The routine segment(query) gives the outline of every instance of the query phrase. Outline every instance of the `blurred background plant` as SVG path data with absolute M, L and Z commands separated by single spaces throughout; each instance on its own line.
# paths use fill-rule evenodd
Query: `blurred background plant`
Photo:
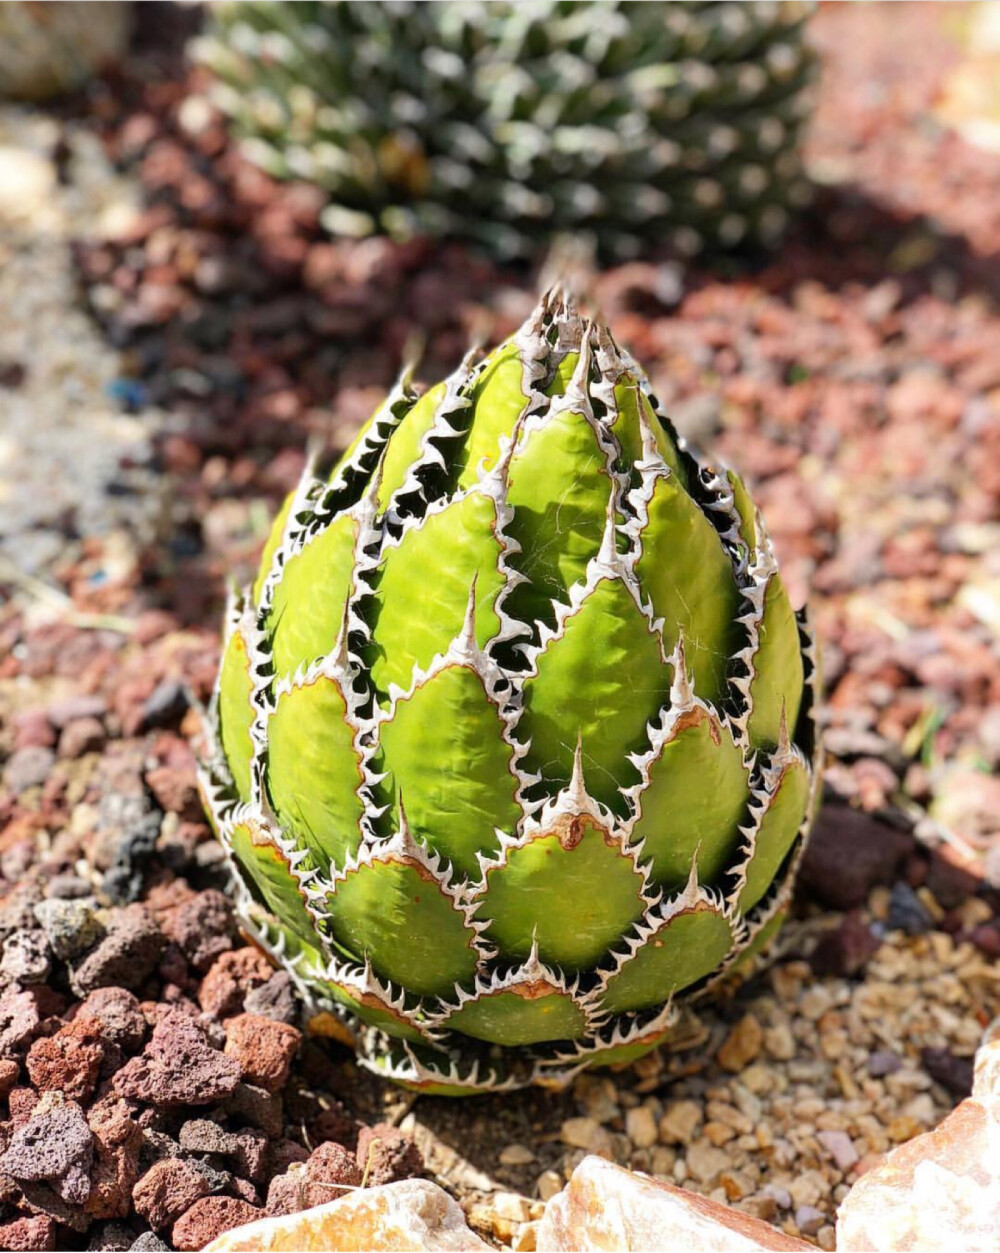
M 0 97 L 28 100 L 39 100 L 80 87 L 94 74 L 120 58 L 128 43 L 132 20 L 132 5 L 125 0 L 100 0 L 84 5 L 68 0 L 51 0 L 47 4 L 15 1 L 0 5 Z
M 213 7 L 209 33 L 195 44 L 194 55 L 215 74 L 212 97 L 233 122 L 247 155 L 274 177 L 304 179 L 329 193 L 322 221 L 334 234 L 453 237 L 475 240 L 502 257 L 533 256 L 554 231 L 584 232 L 607 254 L 635 256 L 647 242 L 670 243 L 683 255 L 744 244 L 774 244 L 808 193 L 797 150 L 815 58 L 802 36 L 809 6 L 772 0 L 737 3 L 529 0 L 514 3 L 455 0 L 448 4 L 393 0 L 383 3 L 245 0 Z

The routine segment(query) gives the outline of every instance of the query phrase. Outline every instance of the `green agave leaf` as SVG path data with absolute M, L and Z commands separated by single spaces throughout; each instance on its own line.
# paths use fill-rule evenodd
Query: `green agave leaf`
M 290 868 L 289 861 L 260 819 L 246 816 L 232 822 L 226 832 L 226 838 L 240 864 L 249 876 L 269 910 L 286 925 L 307 945 L 315 946 L 317 942 L 315 927 L 307 910 L 302 892 Z
M 224 652 L 220 671 L 218 712 L 222 745 L 237 790 L 243 802 L 251 799 L 251 768 L 254 750 L 250 732 L 255 718 L 255 711 L 251 699 L 254 686 L 249 646 L 241 623 L 232 631 Z
M 656 449 L 665 464 L 672 472 L 677 483 L 685 490 L 689 481 L 678 451 L 644 392 L 638 378 L 629 371 L 615 386 L 614 393 L 617 411 L 613 418 L 611 429 L 622 450 L 619 470 L 630 471 L 644 456 L 644 427 L 652 433 Z
M 656 476 L 648 506 L 648 521 L 641 531 L 642 552 L 635 566 L 643 594 L 651 599 L 654 617 L 663 619 L 664 647 L 672 652 L 683 632 L 687 664 L 696 694 L 709 703 L 719 705 L 727 695 L 729 660 L 737 644 L 736 619 L 740 611 L 741 598 L 730 562 L 716 530 L 673 474 Z
M 544 394 L 550 398 L 564 395 L 578 366 L 580 353 L 571 351 L 563 353 L 557 364 L 551 380 L 544 389 Z
M 445 653 L 453 640 L 461 633 L 471 590 L 475 585 L 477 642 L 481 648 L 500 631 L 500 619 L 493 605 L 505 579 L 498 566 L 504 549 L 497 535 L 496 503 L 486 492 L 472 491 L 427 516 L 420 525 L 407 530 L 399 544 L 386 550 L 377 585 L 375 619 L 372 630 L 371 673 L 381 700 L 385 700 L 392 682 L 404 690 L 410 688 L 415 668 L 427 669 L 436 655 Z
M 477 964 L 475 933 L 433 871 L 421 861 L 388 851 L 381 860 L 375 853 L 370 860 L 348 869 L 328 898 L 331 932 L 344 951 L 359 961 L 369 960 L 376 974 L 420 995 L 446 995 L 458 984 L 473 978 Z
M 390 436 L 383 459 L 381 479 L 378 494 L 379 511 L 384 512 L 394 494 L 403 484 L 410 468 L 420 457 L 423 439 L 433 426 L 437 408 L 447 392 L 447 382 L 443 381 L 425 392 L 403 418 Z
M 758 958 L 763 955 L 780 930 L 788 915 L 788 906 L 780 909 L 760 927 L 732 965 L 730 969 L 734 972 L 744 972 L 753 966 Z
M 259 607 L 264 584 L 271 569 L 275 554 L 283 542 L 287 523 L 297 494 L 293 491 L 286 498 L 275 519 L 262 553 L 257 577 L 254 583 L 252 595 L 254 605 Z
M 778 745 L 783 716 L 793 737 L 797 722 L 803 693 L 804 673 L 798 625 L 780 574 L 775 570 L 769 576 L 765 590 L 763 615 L 758 628 L 759 644 L 754 657 L 755 674 L 750 686 L 752 708 L 747 724 L 749 739 L 756 748 L 773 749 Z
M 526 429 L 511 460 L 507 498 L 515 513 L 506 528 L 507 534 L 521 546 L 521 552 L 511 558 L 510 564 L 530 581 L 515 587 L 504 602 L 504 610 L 520 622 L 540 620 L 554 628 L 555 622 L 552 600 L 568 603 L 568 588 L 585 577 L 588 563 L 600 550 L 612 488 L 605 457 L 592 425 L 583 414 L 581 406 L 562 407 L 547 414 L 542 424 Z
M 561 633 L 548 641 L 536 661 L 537 672 L 524 683 L 524 710 L 518 725 L 518 737 L 529 746 L 524 763 L 527 770 L 539 772 L 554 789 L 570 781 L 576 742 L 582 740 L 585 778 L 589 794 L 619 813 L 626 807 L 618 788 L 633 785 L 639 776 L 625 755 L 644 746 L 646 727 L 666 701 L 670 686 L 669 670 L 662 659 L 659 639 L 619 578 L 602 577 L 578 607 L 567 616 Z
M 733 470 L 727 470 L 726 477 L 733 492 L 733 503 L 740 520 L 740 536 L 748 552 L 752 553 L 757 547 L 758 541 L 755 507 L 747 489 L 741 478 Z
M 395 703 L 391 716 L 379 726 L 379 749 L 375 769 L 389 773 L 381 788 L 394 811 L 403 796 L 411 832 L 425 844 L 447 857 L 456 869 L 468 877 L 479 876 L 477 853 L 492 854 L 499 848 L 495 830 L 515 831 L 522 812 L 516 798 L 518 782 L 513 770 L 514 749 L 504 738 L 505 725 L 478 672 L 470 665 L 448 664 L 419 684 L 411 694 Z
M 677 993 L 716 970 L 732 950 L 734 939 L 732 927 L 722 910 L 705 897 L 672 914 L 645 937 L 634 953 L 607 982 L 600 1004 L 602 1008 L 615 1013 L 645 1009 L 664 1003 Z
M 692 865 L 697 862 L 699 877 L 706 884 L 716 883 L 732 860 L 741 840 L 739 825 L 746 817 L 749 798 L 749 772 L 729 727 L 702 705 L 692 703 L 690 708 L 677 712 L 666 724 L 666 735 L 647 764 L 648 784 L 632 794 L 640 812 L 632 831 L 633 842 L 644 841 L 642 856 L 650 859 L 653 881 L 672 890 L 686 883 Z
M 321 672 L 290 688 L 280 689 L 275 706 L 267 721 L 267 790 L 276 815 L 301 847 L 308 847 L 323 871 L 342 866 L 359 848 L 364 805 L 358 791 L 363 779 L 360 754 L 354 746 L 355 730 L 348 716 L 348 707 L 342 682 Z
M 372 986 L 366 987 L 359 986 L 357 981 L 331 979 L 327 973 L 323 972 L 322 978 L 313 980 L 318 990 L 349 1009 L 363 1022 L 380 1030 L 395 1039 L 402 1039 L 419 1042 L 427 1038 L 413 1020 L 392 1004 Z
M 293 675 L 300 665 L 307 665 L 333 650 L 344 619 L 346 603 L 351 592 L 359 524 L 351 514 L 342 514 L 287 560 L 280 582 L 275 587 L 266 625 L 272 641 L 275 672 L 279 678 Z
M 478 481 L 480 474 L 488 474 L 495 466 L 500 455 L 500 442 L 502 437 L 512 438 L 517 423 L 529 404 L 529 394 L 526 390 L 526 362 L 523 349 L 516 339 L 511 339 L 494 351 L 484 364 L 473 392 L 475 418 L 467 441 L 456 457 L 457 487 L 461 489 L 470 487 Z
M 451 1013 L 444 1024 L 448 1028 L 487 1042 L 511 1046 L 523 1046 L 551 1040 L 573 1039 L 582 1036 L 586 1029 L 586 1014 L 569 993 L 544 980 L 538 980 L 506 990 L 482 993 Z
M 769 792 L 767 806 L 756 832 L 753 851 L 746 868 L 745 882 L 739 894 L 737 906 L 741 913 L 747 913 L 763 898 L 803 824 L 810 798 L 810 772 L 804 760 L 796 754 L 779 766 Z
M 591 969 L 645 909 L 643 876 L 609 833 L 588 814 L 565 819 L 554 832 L 541 831 L 521 846 L 508 849 L 503 863 L 487 871 L 477 918 L 490 923 L 485 935 L 509 958 L 527 959 L 535 942 L 540 959 L 571 971 Z

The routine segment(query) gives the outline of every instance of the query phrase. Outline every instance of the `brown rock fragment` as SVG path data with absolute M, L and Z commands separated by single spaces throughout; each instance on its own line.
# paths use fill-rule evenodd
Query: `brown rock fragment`
M 736 1025 L 718 1050 L 716 1060 L 723 1069 L 737 1074 L 757 1058 L 763 1043 L 763 1031 L 757 1019 L 751 1014 L 747 1014 Z
M 213 1048 L 201 1027 L 182 1010 L 169 1009 L 163 1013 L 143 1054 L 129 1061 L 114 1077 L 114 1089 L 119 1096 L 158 1106 L 210 1104 L 231 1094 L 240 1082 L 241 1069 L 238 1061 Z
M 132 1195 L 136 1210 L 155 1230 L 161 1230 L 175 1221 L 200 1199 L 208 1195 L 211 1190 L 207 1177 L 191 1163 L 179 1158 L 164 1158 L 153 1165 L 134 1186 Z
M 252 1014 L 242 1014 L 228 1022 L 225 1054 L 238 1061 L 247 1080 L 272 1092 L 280 1090 L 287 1080 L 292 1061 L 302 1037 L 300 1031 L 290 1025 Z
M 105 1054 L 98 1024 L 84 1020 L 63 1026 L 52 1036 L 36 1040 L 27 1054 L 26 1067 L 31 1081 L 38 1090 L 62 1092 L 68 1098 L 86 1103 L 93 1093 Z
M 174 1225 L 172 1232 L 172 1241 L 176 1248 L 183 1251 L 200 1250 L 223 1233 L 252 1222 L 262 1216 L 262 1210 L 244 1200 L 225 1196 L 207 1196 L 193 1204 Z
M 239 1013 L 243 1008 L 243 1001 L 247 992 L 267 982 L 275 972 L 265 955 L 253 946 L 248 946 L 222 953 L 213 963 L 202 982 L 198 995 L 199 1003 L 203 1011 L 219 1018 L 226 1018 Z
M 0 1223 L 0 1249 L 8 1250 L 12 1253 L 45 1253 L 56 1248 L 56 1225 L 50 1217 L 43 1215 L 30 1217 L 21 1217 L 7 1223 Z

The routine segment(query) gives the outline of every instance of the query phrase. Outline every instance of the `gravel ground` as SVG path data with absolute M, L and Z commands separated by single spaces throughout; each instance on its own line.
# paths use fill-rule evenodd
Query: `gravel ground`
M 344 1048 L 307 1039 L 276 1087 L 278 1115 L 261 1128 L 221 1090 L 229 1083 L 260 1089 L 260 1059 L 241 1054 L 241 1011 L 298 1031 L 281 978 L 254 966 L 215 894 L 225 881 L 192 792 L 191 701 L 206 698 L 214 672 L 225 575 L 250 572 L 276 501 L 298 476 L 307 434 L 340 445 L 390 381 L 407 344 L 422 340 L 428 377 L 455 363 L 469 334 L 503 335 L 531 305 L 535 275 L 503 273 L 459 248 L 324 241 L 308 188 L 278 189 L 241 162 L 198 90 L 169 56 L 140 54 L 128 74 L 55 114 L 2 113 L 0 154 L 34 182 L 37 210 L 26 215 L 0 196 L 0 531 L 4 536 L 0 615 L 0 938 L 28 932 L 2 949 L 0 995 L 28 995 L 35 1012 L 0 1079 L 6 1105 L 2 1152 L 25 1119 L 52 1119 L 53 1049 L 89 1048 L 95 1075 L 75 1102 L 96 1143 L 87 1168 L 114 1181 L 85 1232 L 68 1226 L 67 1162 L 34 1184 L 0 1162 L 0 1222 L 49 1222 L 62 1247 L 127 1248 L 151 1223 L 178 1248 L 248 1211 L 317 1198 L 288 1188 L 288 1162 L 314 1154 L 311 1182 L 350 1181 L 360 1126 L 385 1119 L 412 1133 L 430 1170 L 455 1191 L 483 1232 L 508 1241 L 589 1150 L 734 1203 L 831 1248 L 836 1202 L 879 1153 L 933 1125 L 969 1089 L 972 1054 L 985 1025 L 999 1013 L 1000 515 L 1000 155 L 959 138 L 940 110 L 972 63 L 961 49 L 975 14 L 964 5 L 823 6 L 813 25 L 825 69 L 809 156 L 820 189 L 815 206 L 776 258 L 718 275 L 658 258 L 581 278 L 581 285 L 647 368 L 682 428 L 742 467 L 762 504 L 797 598 L 809 591 L 823 642 L 829 701 L 829 797 L 776 965 L 692 1023 L 691 1048 L 581 1080 L 566 1094 L 531 1092 L 462 1103 L 405 1096 L 358 1072 Z M 205 1105 L 165 1104 L 139 1082 L 179 1009 L 199 1017 L 195 1049 L 215 1078 Z M 122 984 L 113 960 L 123 944 L 150 957 L 126 982 L 143 1018 L 130 1045 L 74 1026 L 98 986 Z M 137 1156 L 112 1155 L 95 1129 L 113 1102 Z M 69 948 L 42 921 L 77 899 L 84 938 Z M 157 1150 L 167 1170 L 183 1213 L 155 1208 L 149 1176 Z M 218 947 L 202 951 L 188 923 L 205 915 Z M 90 314 L 73 301 L 69 239 Z M 386 1171 L 419 1169 L 400 1147 Z M 206 1141 L 205 1115 L 231 1139 Z M 18 1019 L 0 1008 L 0 1031 Z

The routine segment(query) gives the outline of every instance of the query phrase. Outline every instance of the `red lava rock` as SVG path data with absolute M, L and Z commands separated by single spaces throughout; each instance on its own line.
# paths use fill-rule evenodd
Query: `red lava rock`
M 197 821 L 202 811 L 193 769 L 182 769 L 167 764 L 148 771 L 145 776 L 148 785 L 161 808 L 167 812 L 179 814 L 188 820 Z
M 26 1066 L 30 1080 L 38 1090 L 63 1092 L 70 1099 L 86 1103 L 94 1091 L 105 1055 L 99 1024 L 85 1019 L 63 1026 L 53 1036 L 36 1040 L 27 1054 Z
M 222 1233 L 233 1228 L 253 1221 L 264 1216 L 264 1210 L 241 1199 L 222 1196 L 208 1196 L 196 1202 L 174 1225 L 171 1236 L 175 1248 L 184 1251 L 199 1250 Z
M 87 1114 L 88 1124 L 94 1137 L 95 1149 L 95 1162 L 91 1172 L 91 1191 L 85 1206 L 85 1211 L 95 1219 L 127 1218 L 132 1209 L 132 1191 L 139 1174 L 139 1158 L 143 1132 L 134 1117 L 135 1107 L 125 1101 L 109 1096 L 98 1101 Z
M 38 1093 L 32 1088 L 25 1086 L 12 1088 L 8 1097 L 8 1107 L 12 1121 L 17 1125 L 21 1125 L 29 1120 L 40 1099 Z
M 0 1058 L 0 1100 L 5 1100 L 17 1083 L 20 1073 L 20 1067 L 18 1061 L 12 1058 Z
M 24 1052 L 37 1034 L 41 1021 L 37 995 L 34 990 L 22 991 L 11 985 L 0 994 L 0 1055 L 7 1057 Z
M 152 1038 L 141 1056 L 132 1059 L 114 1076 L 113 1085 L 118 1095 L 158 1106 L 210 1104 L 230 1095 L 241 1081 L 241 1068 L 239 1062 L 212 1047 L 203 1029 L 181 1010 L 167 1009 L 155 1027 Z
M 299 1015 L 299 1008 L 290 974 L 286 971 L 276 971 L 267 982 L 251 989 L 247 992 L 244 1002 L 244 1011 L 289 1024 L 295 1024 Z
M 50 1185 L 60 1199 L 72 1205 L 82 1205 L 88 1198 L 90 1191 L 89 1173 L 94 1151 L 93 1137 L 82 1110 L 77 1103 L 63 1098 L 60 1094 L 50 1093 L 40 1100 L 28 1120 L 15 1130 L 4 1153 L 0 1158 L 0 1171 L 22 1182 L 44 1181 Z
M 16 795 L 45 782 L 55 763 L 55 755 L 52 749 L 36 744 L 17 749 L 8 759 L 3 772 L 3 783 Z
M 27 747 L 36 747 L 53 748 L 56 742 L 56 733 L 44 710 L 24 710 L 14 715 L 11 720 L 15 751 Z
M 360 1125 L 357 1119 L 351 1116 L 340 1102 L 333 1102 L 310 1119 L 308 1125 L 311 1138 L 318 1142 L 332 1140 L 344 1145 L 352 1150 L 356 1149 Z
M 341 1194 L 342 1187 L 358 1186 L 362 1183 L 363 1172 L 354 1156 L 349 1150 L 334 1142 L 327 1142 L 318 1146 L 305 1164 L 303 1171 L 306 1182 L 305 1193 L 306 1207 L 323 1204 Z
M 921 1063 L 932 1079 L 946 1089 L 951 1096 L 961 1099 L 970 1096 L 973 1086 L 974 1058 L 958 1056 L 947 1049 L 928 1048 L 921 1050 Z
M 226 1113 L 236 1117 L 258 1128 L 271 1137 L 280 1136 L 284 1123 L 283 1103 L 280 1095 L 248 1083 L 240 1082 L 224 1102 L 222 1108 Z
M 123 1052 L 132 1053 L 141 1048 L 148 1032 L 148 1025 L 135 996 L 123 987 L 106 987 L 93 990 L 76 1009 L 75 1021 L 90 1020 L 99 1024 L 100 1033 L 103 1038 L 119 1046 Z
M 236 1154 L 239 1147 L 237 1136 L 233 1133 L 225 1131 L 219 1124 L 207 1119 L 193 1119 L 187 1121 L 182 1125 L 178 1134 L 178 1141 L 182 1149 L 190 1153 L 211 1153 L 227 1156 Z
M 823 934 L 810 957 L 810 963 L 817 976 L 832 975 L 840 977 L 852 977 L 860 972 L 880 945 L 880 941 L 866 921 L 860 910 L 850 910 L 836 929 Z
M 178 945 L 195 969 L 205 973 L 220 954 L 233 948 L 236 929 L 231 902 L 219 891 L 212 889 L 198 894 L 183 904 L 172 914 L 165 917 L 163 925 L 166 932 Z
M 236 1170 L 237 1174 L 256 1183 L 262 1181 L 266 1174 L 268 1159 L 268 1139 L 263 1133 L 253 1130 L 243 1130 L 237 1134 Z
M 232 1179 L 232 1189 L 239 1198 L 256 1207 L 261 1205 L 261 1198 L 256 1186 L 246 1179 L 237 1176 Z
M 892 882 L 915 845 L 913 837 L 861 811 L 842 806 L 828 805 L 821 810 L 806 848 L 799 876 L 799 890 L 807 892 L 834 909 L 848 910 L 864 904 L 871 886 Z
M 78 693 L 53 702 L 46 707 L 45 714 L 53 727 L 62 730 L 74 721 L 91 718 L 101 719 L 107 711 L 107 702 L 102 696 L 83 693 Z
M 50 1217 L 42 1215 L 31 1217 L 23 1217 L 0 1224 L 0 1247 L 13 1253 L 45 1253 L 56 1248 L 56 1225 Z
M 420 1175 L 425 1167 L 422 1156 L 414 1141 L 398 1129 L 386 1123 L 378 1123 L 372 1126 L 362 1126 L 359 1132 L 356 1160 L 368 1186 L 375 1186 Z
M 249 990 L 266 983 L 275 973 L 274 968 L 264 954 L 254 947 L 250 945 L 223 953 L 212 964 L 201 984 L 198 996 L 199 1004 L 204 1011 L 220 1019 L 237 1014 L 242 1010 L 244 997 Z
M 211 1187 L 205 1175 L 193 1164 L 183 1159 L 171 1157 L 156 1162 L 135 1184 L 132 1195 L 136 1210 L 157 1231 L 170 1225 L 201 1198 L 209 1194 Z
M 252 1014 L 242 1014 L 227 1022 L 225 1052 L 238 1061 L 247 1080 L 272 1092 L 280 1090 L 287 1080 L 292 1061 L 302 1037 L 301 1032 L 292 1026 Z
M 65 759 L 76 759 L 87 753 L 99 752 L 107 741 L 107 734 L 103 725 L 99 719 L 93 717 L 77 718 L 67 724 L 60 735 L 57 752 L 59 757 Z
M 110 911 L 106 920 L 107 934 L 74 971 L 71 982 L 76 990 L 84 996 L 98 988 L 112 986 L 139 988 L 156 967 L 165 942 L 164 937 L 148 910 L 138 903 Z

